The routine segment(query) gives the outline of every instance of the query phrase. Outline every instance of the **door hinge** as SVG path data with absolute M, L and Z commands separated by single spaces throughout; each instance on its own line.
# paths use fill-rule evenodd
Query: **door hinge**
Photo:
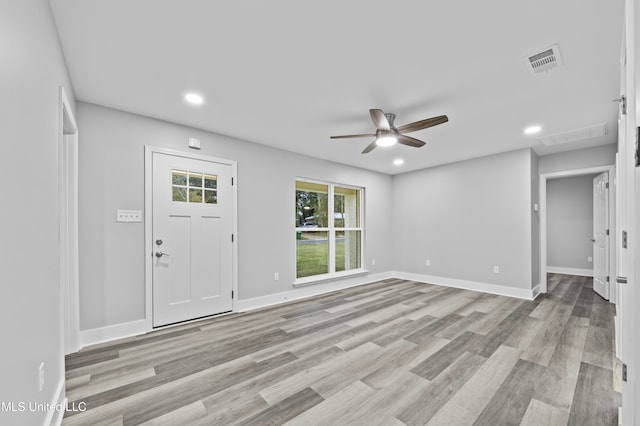
M 231 241 L 233 244 L 234 240 L 234 234 L 232 234 L 231 237 Z
M 606 276 L 606 282 L 610 282 L 610 276 Z
M 608 189 L 609 189 L 609 183 L 607 183 L 609 182 L 605 183 L 605 188 Z
M 231 296 L 232 300 L 234 297 L 234 292 L 232 289 Z
M 621 113 L 622 115 L 626 115 L 627 113 L 627 100 L 625 95 L 622 95 L 618 98 L 613 100 L 614 102 L 618 102 L 621 103 Z
M 622 230 L 622 247 L 626 249 L 627 247 L 627 231 Z
M 625 383 L 627 380 L 627 365 L 623 363 L 622 366 L 622 379 Z
M 640 127 L 639 125 L 636 129 L 636 137 L 635 146 L 636 150 L 635 155 L 635 163 L 636 167 L 640 167 Z
M 606 231 L 606 235 L 609 236 L 610 235 L 610 231 L 608 228 Z
M 234 183 L 234 179 L 232 176 L 231 180 L 231 184 L 233 187 Z

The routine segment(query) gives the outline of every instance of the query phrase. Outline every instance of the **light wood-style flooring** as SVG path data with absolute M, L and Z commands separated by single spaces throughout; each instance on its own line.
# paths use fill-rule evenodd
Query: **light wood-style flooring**
M 613 306 L 593 293 L 591 278 L 550 274 L 549 293 L 529 301 L 402 280 L 387 280 L 244 314 L 234 314 L 156 331 L 145 335 L 85 349 L 66 358 L 68 401 L 86 404 L 87 412 L 67 412 L 63 425 L 415 425 L 616 425 L 620 396 L 613 388 Z

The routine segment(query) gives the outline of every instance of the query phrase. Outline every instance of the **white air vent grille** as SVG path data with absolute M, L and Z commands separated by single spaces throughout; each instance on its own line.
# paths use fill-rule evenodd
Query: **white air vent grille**
M 560 54 L 559 46 L 556 44 L 542 51 L 532 54 L 525 58 L 526 63 L 528 68 L 532 73 L 536 74 L 544 72 L 562 65 L 562 60 Z
M 553 146 L 561 144 L 579 141 L 607 135 L 607 124 L 600 124 L 580 129 L 543 136 L 536 139 L 545 146 Z

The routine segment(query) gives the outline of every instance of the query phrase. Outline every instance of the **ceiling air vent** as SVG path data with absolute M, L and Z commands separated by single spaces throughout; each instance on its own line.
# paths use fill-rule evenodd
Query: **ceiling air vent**
M 560 55 L 559 46 L 556 44 L 542 51 L 532 54 L 525 58 L 525 61 L 529 70 L 534 74 L 545 72 L 553 68 L 559 67 L 563 63 Z
M 537 138 L 540 143 L 546 146 L 551 146 L 595 138 L 607 135 L 607 124 L 600 124 L 580 129 L 553 134 Z

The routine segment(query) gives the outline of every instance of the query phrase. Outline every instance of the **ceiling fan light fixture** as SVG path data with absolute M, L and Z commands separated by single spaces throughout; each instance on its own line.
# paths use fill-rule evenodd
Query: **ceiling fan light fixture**
M 397 139 L 396 136 L 392 135 L 383 135 L 385 136 L 378 137 L 376 140 L 376 145 L 383 147 L 386 147 L 391 146 L 397 143 Z

